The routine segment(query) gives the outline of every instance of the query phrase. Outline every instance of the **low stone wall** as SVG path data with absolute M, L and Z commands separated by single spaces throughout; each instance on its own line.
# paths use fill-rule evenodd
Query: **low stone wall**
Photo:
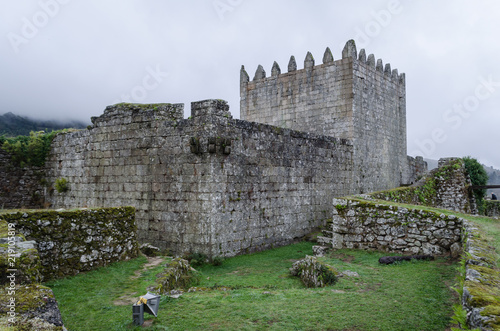
M 496 200 L 485 200 L 484 203 L 484 212 L 486 216 L 491 217 L 497 218 L 500 217 L 500 201 Z
M 465 241 L 465 253 L 463 259 L 465 259 L 465 269 L 462 281 L 462 305 L 467 314 L 467 323 L 469 327 L 484 330 L 500 330 L 500 274 L 497 264 L 498 256 L 495 252 L 494 248 L 488 245 L 484 237 L 476 227 L 466 221 L 464 224 L 465 230 L 464 243 Z
M 41 260 L 41 272 L 45 281 L 52 279 L 78 274 L 79 272 L 92 270 L 116 261 L 136 257 L 138 253 L 138 244 L 136 238 L 135 209 L 131 207 L 123 207 L 119 208 L 87 209 L 65 211 L 46 210 L 1 214 L 0 219 L 12 225 L 15 232 L 23 235 L 29 240 L 34 240 Z
M 320 242 L 334 248 L 351 248 L 415 254 L 448 255 L 456 256 L 460 254 L 461 231 L 463 220 L 454 216 L 448 216 L 433 212 L 387 205 L 377 204 L 376 202 L 351 199 L 333 199 L 334 213 L 332 221 L 319 239 Z

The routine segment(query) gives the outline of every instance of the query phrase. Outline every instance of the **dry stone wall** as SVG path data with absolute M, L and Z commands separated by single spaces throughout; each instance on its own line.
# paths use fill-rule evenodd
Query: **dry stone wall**
M 130 205 L 135 206 L 139 240 L 176 253 L 199 252 L 214 256 L 222 255 L 227 256 L 264 249 L 289 243 L 305 235 L 331 217 L 331 201 L 333 197 L 354 193 L 355 188 L 351 186 L 353 170 L 352 159 L 353 148 L 350 141 L 233 119 L 225 102 L 218 99 L 192 103 L 190 119 L 182 119 L 182 105 L 147 105 L 121 104 L 108 107 L 102 116 L 93 119 L 94 127 L 88 130 L 56 136 L 48 163 L 50 181 L 54 182 L 59 178 L 67 179 L 70 190 L 63 193 L 55 191 L 47 199 L 55 207 L 107 207 Z
M 433 212 L 379 204 L 375 202 L 350 199 L 333 199 L 335 207 L 333 220 L 323 232 L 324 236 L 319 241 L 333 248 L 352 248 L 403 253 L 410 254 L 451 255 L 455 257 L 460 254 L 461 231 L 463 224 L 463 219 Z
M 25 237 L 15 229 L 15 224 L 8 224 L 5 220 L 0 220 L 0 286 L 5 285 L 25 284 L 38 283 L 42 282 L 41 265 L 40 258 L 34 241 L 27 241 Z
M 10 230 L 27 239 L 24 243 L 30 243 L 38 253 L 41 262 L 40 271 L 44 281 L 76 274 L 83 271 L 89 271 L 113 262 L 138 256 L 138 244 L 136 239 L 135 210 L 130 207 L 117 208 L 59 211 L 48 210 L 7 213 L 0 215 L 0 219 L 10 225 Z M 20 254 L 19 259 L 24 257 Z

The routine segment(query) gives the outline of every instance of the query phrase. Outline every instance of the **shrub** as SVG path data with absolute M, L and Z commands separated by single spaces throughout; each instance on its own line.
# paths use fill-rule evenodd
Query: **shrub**
M 189 253 L 185 258 L 188 262 L 189 260 L 190 265 L 194 267 L 199 267 L 205 264 L 208 260 L 208 256 L 202 253 Z
M 63 193 L 69 191 L 69 185 L 67 179 L 63 178 L 58 178 L 55 183 L 55 188 L 59 193 Z
M 219 256 L 218 256 L 211 258 L 211 264 L 214 266 L 221 266 L 223 264 L 224 258 Z
M 465 165 L 465 169 L 470 178 L 472 185 L 487 185 L 488 180 L 488 176 L 482 165 L 475 159 L 468 156 L 463 158 Z M 476 200 L 480 214 L 484 208 L 484 195 L 486 194 L 486 190 L 483 189 L 479 190 L 474 190 L 474 196 Z

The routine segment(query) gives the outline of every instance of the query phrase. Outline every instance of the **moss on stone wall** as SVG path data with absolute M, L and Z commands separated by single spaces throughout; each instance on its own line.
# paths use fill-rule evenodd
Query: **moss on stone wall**
M 9 223 L 15 224 L 16 231 L 23 234 L 28 240 L 35 240 L 42 264 L 41 272 L 46 280 L 54 278 L 58 278 L 76 274 L 82 271 L 88 271 L 111 263 L 120 260 L 136 257 L 139 251 L 136 238 L 135 209 L 131 207 L 123 207 L 119 208 L 85 209 L 61 211 L 50 210 L 26 211 L 2 214 L 0 218 Z
M 373 198 L 400 203 L 423 205 L 433 207 L 449 209 L 467 213 L 471 212 L 471 208 L 467 189 L 470 182 L 467 182 L 467 177 L 465 170 L 464 161 L 461 159 L 452 159 L 440 167 L 432 171 L 419 182 L 413 186 L 396 188 L 391 190 L 376 192 L 369 195 Z
M 11 323 L 8 312 L 10 311 L 7 300 L 0 301 L 0 329 L 3 330 L 58 330 L 63 330 L 63 325 L 61 315 L 59 311 L 58 306 L 53 293 L 50 288 L 37 284 L 16 286 L 15 291 L 15 310 L 16 314 L 14 319 L 15 323 Z M 0 288 L 0 298 L 9 298 L 10 294 L 13 290 L 6 287 Z
M 339 272 L 329 265 L 317 260 L 317 258 L 312 256 L 305 256 L 307 257 L 294 263 L 290 271 L 293 276 L 298 276 L 306 287 L 313 288 L 318 287 L 322 287 L 335 284 L 338 280 Z
M 462 295 L 462 303 L 464 308 L 467 312 L 467 324 L 471 327 L 478 327 L 482 330 L 496 330 L 500 329 L 500 272 L 497 265 L 498 256 L 493 247 L 489 246 L 487 240 L 479 230 L 466 223 L 466 230 L 464 240 L 466 242 L 465 255 L 462 257 L 465 270 L 458 281 L 463 288 L 458 290 Z
M 41 267 L 41 261 L 38 252 L 35 247 L 35 242 L 31 241 L 26 241 L 24 235 L 16 231 L 15 227 L 9 226 L 7 222 L 0 220 L 0 284 L 10 284 L 13 275 L 16 284 L 28 284 L 42 282 Z
M 153 290 L 161 294 L 164 294 L 176 289 L 186 289 L 191 286 L 195 286 L 199 281 L 199 274 L 196 270 L 192 268 L 187 260 L 179 258 L 176 258 L 166 265 L 165 270 L 157 276 L 156 285 Z
M 10 269 L 16 270 L 15 275 L 16 282 L 25 284 L 38 283 L 42 281 L 41 268 L 41 263 L 39 255 L 36 249 L 29 249 L 17 254 L 14 259 L 5 254 L 0 254 L 0 283 L 3 284 L 8 283 L 7 277 L 10 273 L 6 271 Z
M 451 255 L 455 257 L 459 255 L 459 247 L 462 219 L 451 215 L 447 216 L 442 213 L 415 208 L 405 205 L 400 206 L 388 204 L 380 200 L 365 200 L 360 197 L 337 199 L 333 201 L 335 207 L 332 224 L 327 227 L 325 234 L 320 240 L 337 248 L 349 248 L 375 250 L 414 254 Z

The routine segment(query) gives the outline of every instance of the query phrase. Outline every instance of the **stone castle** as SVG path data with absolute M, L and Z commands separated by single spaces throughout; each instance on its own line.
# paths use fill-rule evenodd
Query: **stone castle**
M 287 74 L 282 72 L 275 62 L 269 78 L 260 65 L 252 81 L 242 66 L 241 73 L 241 120 L 233 119 L 226 101 L 208 100 L 191 103 L 191 117 L 183 119 L 183 104 L 119 104 L 107 107 L 102 116 L 92 119 L 93 125 L 87 130 L 57 135 L 43 173 L 50 183 L 64 177 L 69 185 L 69 192 L 39 189 L 53 208 L 132 206 L 136 208 L 138 239 L 175 253 L 200 252 L 212 256 L 231 256 L 290 243 L 324 224 L 333 214 L 332 198 L 358 193 L 363 193 L 392 188 L 412 183 L 427 167 L 421 158 L 414 159 L 406 155 L 405 75 L 360 50 L 359 54 L 353 41 L 348 41 L 342 53 L 342 59 L 336 61 L 327 48 L 321 65 L 316 65 L 310 52 L 306 56 L 303 69 L 298 69 L 293 56 L 290 61 Z

